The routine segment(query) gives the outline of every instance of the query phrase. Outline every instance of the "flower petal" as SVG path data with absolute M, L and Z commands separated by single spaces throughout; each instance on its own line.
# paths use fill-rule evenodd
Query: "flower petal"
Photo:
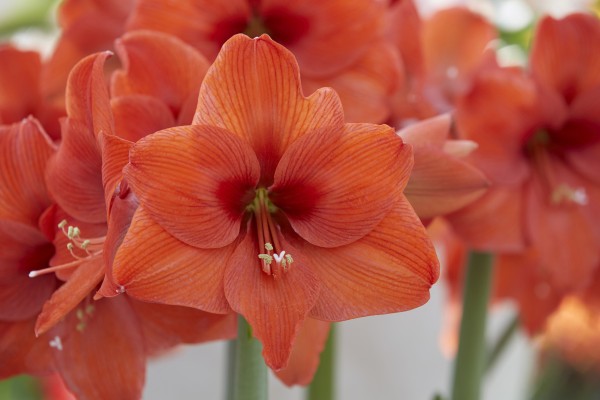
M 130 303 L 139 319 L 145 341 L 147 352 L 151 354 L 156 354 L 169 348 L 182 343 L 200 343 L 208 341 L 226 339 L 234 339 L 237 334 L 237 315 L 233 313 L 225 314 L 214 314 L 187 307 L 175 306 L 142 302 L 131 299 Z
M 186 100 L 191 96 L 197 98 L 199 88 L 209 66 L 208 61 L 199 53 L 195 49 L 173 36 L 153 31 L 128 32 L 116 42 L 116 50 L 124 65 L 124 69 L 116 71 L 112 77 L 112 92 L 113 96 L 140 94 L 152 96 L 165 102 L 175 115 L 179 114 Z
M 414 157 L 415 163 L 405 190 L 405 194 L 418 216 L 422 219 L 428 219 L 455 211 L 477 199 L 487 190 L 489 183 L 483 174 L 473 166 L 463 161 L 448 155 L 443 151 L 434 148 L 420 147 L 414 147 Z
M 483 196 L 459 211 L 446 215 L 446 219 L 451 223 L 455 232 L 473 248 L 484 251 L 500 251 L 507 252 L 522 251 L 526 245 L 525 228 L 523 217 L 525 210 L 524 201 L 521 187 L 502 186 L 492 186 Z
M 71 312 L 62 323 L 49 333 L 54 336 L 52 350 L 57 368 L 67 387 L 77 398 L 88 399 L 136 399 L 141 397 L 145 374 L 145 354 L 144 343 L 138 321 L 125 297 L 106 299 L 95 302 L 89 307 L 82 303 L 79 312 Z M 91 377 L 103 377 L 95 380 Z
M 41 66 L 40 54 L 32 51 L 21 51 L 9 45 L 3 45 L 0 49 L 0 123 L 5 124 L 10 124 L 17 122 L 31 114 L 39 107 L 41 100 L 39 85 Z
M 295 231 L 306 240 L 315 245 L 323 247 L 334 247 L 351 243 L 368 233 L 384 218 L 400 195 L 408 179 L 413 160 L 410 146 L 405 145 L 390 127 L 385 125 L 347 124 L 343 131 L 329 130 L 317 131 L 304 136 L 294 143 L 284 155 L 276 170 L 274 184 L 270 191 L 270 198 L 286 215 Z
M 547 17 L 541 20 L 535 33 L 531 51 L 531 69 L 534 76 L 543 84 L 549 86 L 561 94 L 569 103 L 582 92 L 600 83 L 600 54 L 589 49 L 600 47 L 600 24 L 597 18 L 591 15 L 579 14 L 573 14 L 561 20 L 557 20 L 551 17 Z
M 406 199 L 402 198 L 379 224 L 368 234 L 361 239 L 346 246 L 330 249 L 294 242 L 300 252 L 314 269 L 323 285 L 317 302 L 310 314 L 314 318 L 330 321 L 338 321 L 370 315 L 403 311 L 417 307 L 425 303 L 429 298 L 429 288 L 437 281 L 439 274 L 439 264 L 432 244 L 426 231 Z
M 533 82 L 518 71 L 503 69 L 481 71 L 474 82 L 472 89 L 457 101 L 456 120 L 457 130 L 460 138 L 474 141 L 480 146 L 468 158 L 494 183 L 516 184 L 525 180 L 529 175 L 529 167 L 522 150 L 523 143 L 528 139 L 527 135 L 540 126 L 540 119 L 538 107 L 539 98 L 537 90 Z
M 3 361 L 0 364 L 0 379 L 4 379 L 16 375 L 24 373 L 33 374 L 45 374 L 53 371 L 53 362 L 47 337 L 36 338 L 34 334 L 34 329 L 35 319 L 31 318 L 25 321 L 13 322 L 0 321 L 0 359 Z
M 115 121 L 115 131 L 116 135 L 131 142 L 135 142 L 151 133 L 177 125 L 172 112 L 166 104 L 160 99 L 145 95 L 129 95 L 111 98 L 111 106 Z
M 218 249 L 199 249 L 185 244 L 176 239 L 155 223 L 145 210 L 141 207 L 136 211 L 127 234 L 116 254 L 113 265 L 113 277 L 117 285 L 122 285 L 129 295 L 140 300 L 192 307 L 215 313 L 226 313 L 230 311 L 223 290 L 223 277 L 227 261 L 234 249 L 234 245 Z M 114 296 L 116 293 L 100 293 L 105 296 Z
M 324 77 L 314 77 L 303 76 L 302 81 L 303 90 L 307 93 L 311 93 L 322 87 L 332 87 L 340 96 L 347 122 L 362 122 L 381 123 L 386 121 L 390 115 L 390 109 L 389 98 L 393 91 L 402 84 L 403 77 L 401 64 L 396 52 L 390 45 L 381 43 L 370 46 L 365 52 L 355 63 L 333 75 Z
M 293 254 L 294 262 L 285 273 L 277 277 L 263 273 L 257 254 L 259 248 L 255 234 L 248 233 L 237 247 L 228 263 L 225 273 L 225 294 L 232 308 L 244 316 L 252 328 L 253 335 L 263 343 L 263 355 L 268 366 L 275 370 L 279 370 L 287 365 L 294 341 L 301 324 L 317 299 L 319 288 L 319 282 L 313 272 L 303 261 L 302 255 L 284 241 L 283 246 L 289 254 Z
M 49 300 L 45 303 L 43 308 L 37 319 L 35 331 L 38 336 L 46 332 L 53 327 L 79 304 L 82 300 L 88 296 L 101 280 L 104 275 L 103 261 L 101 256 L 81 264 L 73 273 L 68 281 L 55 291 Z
M 368 0 L 332 0 L 325 2 L 317 0 L 289 1 L 285 0 L 273 0 L 259 4 L 259 14 L 274 39 L 288 48 L 294 53 L 298 60 L 303 74 L 308 74 L 314 77 L 331 75 L 355 62 L 375 41 L 383 29 L 385 6 L 382 2 L 375 2 Z
M 56 278 L 51 274 L 33 279 L 27 275 L 32 269 L 44 268 L 48 266 L 48 262 L 54 250 L 51 244 L 39 231 L 27 225 L 8 220 L 0 220 L 0 320 L 23 320 L 34 316 L 40 311 L 42 306 L 57 286 Z
M 330 328 L 330 322 L 321 321 L 311 318 L 307 318 L 303 323 L 298 333 L 297 338 L 293 346 L 288 365 L 283 369 L 274 373 L 286 386 L 299 385 L 307 386 L 311 381 L 319 365 L 320 353 L 324 350 Z
M 253 191 L 259 177 L 258 162 L 250 147 L 237 137 L 222 129 L 210 126 L 188 126 L 173 128 L 158 132 L 141 140 L 134 145 L 130 154 L 130 161 L 125 170 L 125 176 L 147 213 L 169 233 L 187 244 L 201 248 L 218 248 L 229 244 L 238 236 L 245 209 L 254 196 Z
M 34 227 L 38 227 L 38 220 L 43 211 L 50 205 L 50 199 L 46 187 L 44 176 L 48 159 L 56 151 L 54 146 L 37 121 L 32 118 L 27 118 L 20 123 L 0 127 L 0 218 L 28 224 Z
M 270 185 L 276 165 L 286 148 L 299 137 L 317 128 L 328 126 L 342 126 L 344 119 L 342 108 L 338 96 L 330 89 L 321 89 L 306 98 L 302 95 L 297 62 L 289 51 L 265 35 L 259 38 L 251 39 L 244 35 L 237 35 L 225 43 L 218 58 L 208 72 L 201 88 L 194 123 L 221 127 L 235 134 L 251 144 L 261 164 L 261 175 L 266 186 Z

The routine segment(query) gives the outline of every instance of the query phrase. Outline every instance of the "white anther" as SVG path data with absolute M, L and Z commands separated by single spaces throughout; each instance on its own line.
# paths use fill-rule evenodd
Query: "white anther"
M 50 347 L 56 348 L 57 350 L 62 351 L 63 349 L 63 347 L 61 339 L 59 336 L 56 336 L 51 340 L 49 342 Z

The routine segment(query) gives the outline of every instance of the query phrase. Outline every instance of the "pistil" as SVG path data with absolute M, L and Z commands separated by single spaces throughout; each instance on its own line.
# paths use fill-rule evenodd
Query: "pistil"
M 259 249 L 258 258 L 261 260 L 263 272 L 276 278 L 280 275 L 282 268 L 285 273 L 293 261 L 293 257 L 282 249 L 279 237 L 280 233 L 279 228 L 273 219 L 271 214 L 275 211 L 275 207 L 270 203 L 265 189 L 257 189 L 257 194 L 251 208 L 255 217 L 257 230 Z

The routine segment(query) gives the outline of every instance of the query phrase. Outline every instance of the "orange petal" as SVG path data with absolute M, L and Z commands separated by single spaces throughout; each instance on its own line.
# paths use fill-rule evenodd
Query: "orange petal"
M 21 51 L 9 45 L 0 46 L 0 121 L 4 124 L 9 124 L 17 122 L 31 114 L 40 106 L 41 98 L 39 85 L 40 81 L 41 61 L 38 53 L 31 51 Z
M 544 330 L 547 318 L 559 306 L 562 295 L 545 278 L 540 268 L 539 260 L 535 251 L 529 250 L 516 254 L 502 254 L 498 256 L 495 265 L 494 297 L 515 300 L 519 308 L 519 321 L 531 336 Z
M 129 95 L 111 98 L 111 106 L 115 121 L 115 131 L 116 135 L 131 142 L 135 142 L 151 133 L 177 125 L 181 125 L 176 123 L 172 112 L 162 100 L 157 98 L 145 95 Z
M 573 14 L 561 20 L 545 17 L 538 25 L 531 51 L 531 69 L 534 76 L 544 84 L 549 86 L 561 94 L 569 103 L 582 92 L 600 83 L 600 54 L 589 49 L 600 47 L 600 23 L 597 18 L 591 15 L 579 14 Z
M 105 200 L 109 214 L 112 204 L 112 200 L 116 190 L 123 178 L 123 170 L 129 159 L 129 152 L 133 143 L 114 135 L 108 135 L 103 133 L 98 137 L 102 155 L 102 176 Z
M 101 280 L 104 275 L 103 261 L 101 256 L 84 263 L 83 263 L 73 272 L 68 281 L 55 291 L 50 299 L 45 303 L 36 323 L 35 331 L 38 336 L 46 332 L 53 327 L 79 304 L 86 296 L 88 296 Z
M 389 126 L 384 125 L 348 124 L 343 132 L 326 130 L 318 131 L 304 136 L 294 143 L 284 155 L 276 171 L 274 184 L 270 191 L 270 198 L 286 215 L 295 231 L 306 240 L 315 245 L 325 247 L 334 247 L 350 243 L 370 232 L 389 211 L 405 186 L 412 166 L 411 148 L 405 145 Z
M 399 51 L 407 73 L 412 77 L 422 77 L 425 71 L 423 50 L 422 43 L 422 28 L 423 24 L 413 0 L 402 0 L 396 2 L 391 8 L 388 13 L 388 36 Z
M 31 318 L 25 321 L 13 322 L 0 321 L 0 359 L 3 361 L 0 364 L 0 379 L 24 373 L 35 374 L 45 374 L 50 372 L 54 369 L 52 357 L 46 336 L 38 338 L 34 335 L 34 329 L 35 319 Z
M 480 15 L 473 12 L 464 7 L 453 7 L 436 12 L 425 23 L 423 27 L 423 50 L 426 67 L 433 80 L 440 82 L 447 81 L 452 78 L 453 73 L 452 68 L 456 70 L 457 75 L 454 79 L 460 79 L 464 73 L 469 73 L 477 67 L 483 61 L 485 48 L 497 37 L 496 28 Z
M 52 274 L 32 279 L 27 275 L 31 270 L 44 268 L 48 266 L 48 262 L 53 252 L 52 246 L 40 231 L 24 224 L 8 220 L 0 220 L 0 320 L 21 320 L 35 316 L 40 310 L 43 304 L 50 296 L 58 284 L 55 278 Z
M 202 248 L 217 248 L 230 244 L 238 235 L 245 208 L 253 198 L 253 190 L 259 178 L 258 162 L 250 147 L 237 137 L 220 128 L 208 126 L 187 126 L 168 129 L 144 138 L 134 145 L 130 154 L 130 162 L 125 171 L 126 178 L 145 209 L 163 228 L 178 239 L 190 245 Z
M 117 52 L 124 65 L 124 69 L 116 71 L 112 77 L 112 92 L 113 96 L 140 94 L 152 96 L 162 100 L 173 112 L 175 116 L 179 114 L 185 101 L 191 96 L 197 98 L 199 88 L 209 66 L 208 61 L 193 48 L 175 37 L 158 32 L 148 31 L 128 32 L 116 42 Z
M 294 262 L 285 273 L 277 277 L 264 273 L 257 255 L 259 247 L 255 234 L 249 232 L 239 244 L 228 263 L 225 273 L 225 294 L 232 308 L 237 312 L 243 315 L 251 326 L 253 335 L 263 343 L 263 354 L 266 364 L 274 370 L 278 370 L 286 366 L 292 350 L 292 345 L 303 321 L 317 299 L 319 288 L 319 283 L 311 268 L 303 262 L 302 254 L 297 253 L 288 243 L 283 242 L 283 246 L 289 254 L 293 254 Z
M 0 127 L 0 218 L 28 224 L 37 228 L 39 218 L 43 211 L 51 204 L 47 191 L 44 176 L 48 159 L 56 151 L 54 146 L 37 121 L 32 118 L 27 118 L 20 123 Z
M 525 210 L 522 187 L 492 186 L 483 196 L 464 208 L 446 216 L 456 233 L 473 248 L 484 251 L 504 251 L 509 252 L 522 251 L 526 245 L 525 230 L 525 223 L 523 217 Z
M 144 0 L 137 2 L 128 22 L 128 29 L 149 29 L 168 33 L 178 37 L 193 46 L 210 59 L 214 59 L 222 44 L 231 36 L 242 31 L 251 15 L 249 0 L 230 0 L 225 2 L 211 0 L 183 1 L 172 3 L 167 3 L 162 0 Z
M 62 124 L 62 141 L 56 156 L 52 161 L 47 176 L 49 189 L 58 203 L 67 213 L 80 220 L 92 223 L 104 222 L 106 218 L 106 208 L 101 173 L 102 158 L 96 137 L 101 131 L 107 134 L 114 134 L 114 123 L 111 112 L 107 89 L 104 79 L 104 64 L 110 53 L 106 52 L 88 56 L 76 65 L 69 76 L 67 91 L 67 112 L 69 117 Z
M 290 1 L 284 0 L 274 0 L 260 3 L 258 14 L 262 18 L 267 29 L 275 40 L 290 49 L 297 57 L 303 73 L 314 77 L 330 75 L 352 64 L 371 46 L 383 29 L 385 6 L 382 2 L 375 2 L 368 0 L 331 0 L 327 2 L 316 0 Z
M 259 38 L 251 39 L 244 35 L 237 35 L 228 41 L 223 47 L 219 56 L 207 74 L 201 89 L 194 124 L 204 124 L 224 128 L 244 139 L 251 144 L 261 163 L 261 175 L 266 186 L 270 184 L 276 165 L 284 151 L 295 139 L 317 128 L 328 126 L 341 126 L 344 117 L 339 98 L 331 89 L 321 89 L 305 99 L 301 91 L 298 66 L 292 54 L 283 47 L 264 35 Z
M 450 114 L 443 114 L 438 116 L 426 119 L 417 123 L 409 125 L 409 126 L 398 131 L 398 135 L 407 143 L 411 144 L 414 148 L 426 146 L 441 149 L 443 147 L 450 137 L 450 132 L 452 121 Z
M 114 134 L 114 122 L 111 114 L 108 90 L 105 80 L 104 69 L 106 60 L 113 54 L 105 50 L 105 52 L 94 54 L 83 59 L 72 69 L 67 83 L 66 94 L 66 105 L 68 117 L 84 123 L 89 128 L 89 135 L 94 136 L 102 132 L 109 134 Z
M 483 174 L 470 164 L 448 155 L 444 151 L 423 146 L 414 148 L 414 166 L 411 172 L 410 179 L 405 190 L 405 194 L 418 215 L 422 219 L 429 219 L 455 211 L 470 203 L 482 195 L 487 190 L 489 183 Z
M 295 343 L 294 343 L 288 365 L 283 369 L 274 373 L 286 386 L 299 385 L 307 386 L 311 381 L 319 365 L 320 354 L 323 350 L 330 330 L 330 323 L 310 318 L 307 318 L 301 326 Z
M 382 43 L 370 46 L 358 60 L 350 66 L 329 77 L 315 78 L 304 76 L 302 80 L 303 88 L 306 93 L 311 93 L 319 88 L 328 86 L 333 88 L 339 95 L 343 106 L 347 122 L 362 122 L 381 123 L 386 121 L 390 115 L 389 95 L 402 84 L 403 77 L 401 63 L 395 50 L 388 44 Z
M 84 57 L 95 52 L 108 50 L 112 50 L 112 42 L 123 33 L 125 22 L 133 5 L 134 0 L 111 0 L 107 1 L 85 0 L 64 0 L 58 10 L 58 18 L 62 33 L 50 58 L 43 69 L 42 82 L 43 93 L 47 96 L 60 101 L 64 95 L 65 87 L 69 71 Z
M 79 220 L 94 223 L 103 223 L 106 219 L 105 195 L 102 180 L 102 163 L 101 152 L 96 139 L 85 124 L 73 119 L 62 120 L 62 141 L 55 156 L 49 162 L 47 173 L 47 180 L 48 188 L 58 204 L 70 215 Z
M 137 319 L 125 297 L 105 299 L 92 303 L 90 307 L 83 303 L 79 309 L 82 312 L 71 312 L 62 323 L 50 332 L 54 344 L 52 350 L 57 368 L 67 387 L 77 398 L 88 399 L 136 399 L 141 397 L 145 374 L 145 351 L 143 338 Z
M 434 249 L 425 229 L 405 198 L 399 200 L 388 214 L 368 235 L 357 241 L 346 246 L 330 249 L 326 249 L 306 244 L 298 249 L 308 261 L 318 275 L 323 285 L 317 302 L 310 315 L 315 318 L 331 321 L 338 321 L 370 315 L 403 311 L 417 307 L 425 303 L 429 298 L 429 288 L 437 281 L 439 274 L 439 266 Z
M 140 207 L 135 213 L 129 230 L 115 257 L 113 265 L 113 275 L 116 284 L 121 285 L 132 297 L 147 301 L 192 307 L 215 313 L 226 313 L 230 310 L 223 292 L 223 276 L 227 261 L 234 249 L 234 245 L 218 249 L 200 249 L 187 245 L 173 237 L 152 220 L 146 211 Z M 100 293 L 105 296 L 113 296 L 115 293 Z
M 595 270 L 600 264 L 600 254 L 597 250 L 600 245 L 600 238 L 594 234 L 598 214 L 586 213 L 586 209 L 590 209 L 589 199 L 583 204 L 570 203 L 566 201 L 560 204 L 553 203 L 554 193 L 548 193 L 547 182 L 543 177 L 536 176 L 528 190 L 527 197 L 527 211 L 526 216 L 528 232 L 531 238 L 532 245 L 538 250 L 541 267 L 548 273 L 548 279 L 553 286 L 562 291 L 579 289 L 588 285 Z M 558 158 L 551 161 L 557 185 L 566 185 L 573 190 L 583 190 L 588 197 L 587 182 L 571 171 Z
M 235 338 L 237 334 L 237 315 L 233 313 L 223 315 L 204 312 L 196 309 L 178 306 L 172 306 L 142 302 L 131 299 L 130 303 L 138 316 L 143 333 L 148 354 L 154 354 L 182 343 L 200 343 L 208 341 Z
M 460 138 L 475 141 L 479 147 L 468 158 L 494 183 L 515 184 L 524 181 L 529 174 L 529 167 L 522 148 L 530 133 L 539 127 L 540 121 L 537 106 L 539 100 L 537 90 L 533 82 L 517 71 L 504 69 L 495 69 L 480 73 L 471 90 L 457 101 L 456 119 L 457 129 Z

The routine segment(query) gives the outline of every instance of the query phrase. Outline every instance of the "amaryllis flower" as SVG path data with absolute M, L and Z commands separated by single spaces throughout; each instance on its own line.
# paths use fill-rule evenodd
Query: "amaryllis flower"
M 448 112 L 453 109 L 456 96 L 468 89 L 473 74 L 479 69 L 493 63 L 496 54 L 490 49 L 486 49 L 496 37 L 495 27 L 479 15 L 463 7 L 456 7 L 439 10 L 427 19 L 422 20 L 415 5 L 412 0 L 403 0 L 394 3 L 387 12 L 388 37 L 400 53 L 405 71 L 405 85 L 395 93 L 392 103 L 392 119 L 397 126 L 403 126 L 412 122 Z
M 390 127 L 367 124 L 345 124 L 339 99 L 331 89 L 321 89 L 307 98 L 302 95 L 298 67 L 293 55 L 266 35 L 253 39 L 239 34 L 228 41 L 207 74 L 201 88 L 193 125 L 167 129 L 142 138 L 132 148 L 124 176 L 140 203 L 113 263 L 113 279 L 128 294 L 143 300 L 188 306 L 216 313 L 239 312 L 249 321 L 254 335 L 263 342 L 266 363 L 276 371 L 286 365 L 300 325 L 308 317 L 331 321 L 406 310 L 422 305 L 429 297 L 429 289 L 438 277 L 438 262 L 425 230 L 403 194 L 412 164 L 412 152 Z
M 63 122 L 62 140 L 57 152 L 49 162 L 47 177 L 48 187 L 58 205 L 45 214 L 46 226 L 52 226 L 56 251 L 51 268 L 44 268 L 30 272 L 32 282 L 48 276 L 57 276 L 63 283 L 44 305 L 35 327 L 36 334 L 50 336 L 46 346 L 51 349 L 55 367 L 71 391 L 81 398 L 139 398 L 143 386 L 146 358 L 180 343 L 193 343 L 230 337 L 235 334 L 235 319 L 233 315 L 215 315 L 191 308 L 144 303 L 126 296 L 113 299 L 93 299 L 137 206 L 137 200 L 121 181 L 121 170 L 126 160 L 122 156 L 130 144 L 116 135 L 104 73 L 104 63 L 109 54 L 99 53 L 88 57 L 79 62 L 70 74 L 66 93 L 68 117 Z M 112 146 L 115 139 L 118 143 L 125 142 L 123 148 Z M 119 365 L 112 365 L 115 359 L 120 359 Z M 105 379 L 99 380 L 92 378 L 101 375 Z
M 31 280 L 28 276 L 30 271 L 47 267 L 54 250 L 51 242 L 40 225 L 40 218 L 51 204 L 44 180 L 44 175 L 47 162 L 55 151 L 55 147 L 38 122 L 31 117 L 17 123 L 0 127 L 0 358 L 0 378 L 23 373 L 36 373 L 47 372 L 53 368 L 46 340 L 36 341 L 34 334 L 35 317 L 60 282 L 52 274 L 37 280 Z
M 251 37 L 265 33 L 289 49 L 296 57 L 300 66 L 303 86 L 307 94 L 323 86 L 331 86 L 338 92 L 344 106 L 347 120 L 353 122 L 382 122 L 388 118 L 390 111 L 388 98 L 400 83 L 402 77 L 397 55 L 393 47 L 385 42 L 383 35 L 385 8 L 383 2 L 368 0 L 332 0 L 328 1 L 302 0 L 270 0 L 266 1 L 240 0 L 224 2 L 220 0 L 186 0 L 175 2 L 163 0 L 138 0 L 127 23 L 127 29 L 148 29 L 161 31 L 175 35 L 196 48 L 210 60 L 214 58 L 224 42 L 234 34 L 245 33 Z
M 495 185 L 478 201 L 449 217 L 455 230 L 468 241 L 469 245 L 483 250 L 513 252 L 523 252 L 523 257 L 530 257 L 533 252 L 544 279 L 556 289 L 563 292 L 584 287 L 600 262 L 600 232 L 596 223 L 600 215 L 600 115 L 597 107 L 600 90 L 600 73 L 597 56 L 587 46 L 600 47 L 600 23 L 596 18 L 576 13 L 562 20 L 544 18 L 538 27 L 531 53 L 531 76 L 518 69 L 502 69 L 488 70 L 478 75 L 472 89 L 459 99 L 457 109 L 457 129 L 460 137 L 478 142 L 480 148 L 469 157 Z

